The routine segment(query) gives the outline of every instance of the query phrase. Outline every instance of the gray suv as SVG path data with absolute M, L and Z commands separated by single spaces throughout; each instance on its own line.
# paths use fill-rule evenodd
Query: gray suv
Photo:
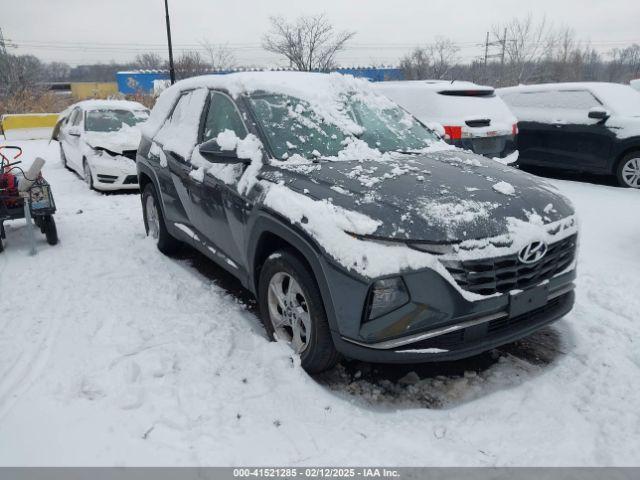
M 181 243 L 190 245 L 236 276 L 258 299 L 261 319 L 270 337 L 288 343 L 310 373 L 332 368 L 341 355 L 366 361 L 408 363 L 461 359 L 521 338 L 568 313 L 573 306 L 577 234 L 577 226 L 571 204 L 551 186 L 530 175 L 448 145 L 408 113 L 374 91 L 365 81 L 335 74 L 264 72 L 206 76 L 182 81 L 163 92 L 143 129 L 137 160 L 145 228 L 163 253 L 172 253 Z

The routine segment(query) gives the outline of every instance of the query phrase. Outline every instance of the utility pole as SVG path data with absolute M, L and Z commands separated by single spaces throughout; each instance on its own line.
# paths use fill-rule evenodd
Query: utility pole
M 488 55 L 489 47 L 489 32 L 487 32 L 486 37 L 485 45 L 484 62 L 484 68 L 483 73 L 485 83 L 488 79 L 487 70 Z
M 175 82 L 175 74 L 173 56 L 170 23 L 168 5 L 168 0 L 165 0 L 165 4 L 166 24 L 168 44 L 169 58 L 169 67 L 170 79 L 172 86 Z
M 7 53 L 6 50 L 5 41 L 3 35 L 3 33 L 1 27 L 0 28 L 0 55 L 4 55 Z
M 502 46 L 501 59 L 501 65 L 500 82 L 500 86 L 504 86 L 503 82 L 504 80 L 504 73 L 505 55 L 506 51 L 507 33 L 507 29 L 505 26 L 503 39 L 501 41 Z

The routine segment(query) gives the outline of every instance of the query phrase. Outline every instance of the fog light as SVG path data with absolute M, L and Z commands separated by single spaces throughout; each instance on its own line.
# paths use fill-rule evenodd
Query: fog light
M 403 280 L 398 277 L 376 281 L 371 288 L 368 298 L 368 309 L 367 320 L 371 320 L 377 318 L 401 307 L 409 302 L 409 295 Z

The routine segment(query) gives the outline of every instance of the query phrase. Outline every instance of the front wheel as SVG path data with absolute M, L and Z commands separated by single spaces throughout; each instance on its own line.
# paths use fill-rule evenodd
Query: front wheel
M 640 188 L 640 152 L 632 152 L 632 153 L 624 157 L 618 166 L 617 171 L 617 178 L 620 185 L 629 188 Z
M 85 158 L 83 163 L 84 177 L 85 182 L 86 182 L 90 190 L 94 190 L 94 184 L 91 169 L 88 163 Z
M 150 182 L 144 189 L 142 196 L 143 216 L 146 234 L 155 240 L 158 248 L 164 254 L 169 255 L 176 252 L 180 246 L 180 242 L 172 236 L 167 231 L 164 219 L 162 214 L 162 210 L 159 205 L 155 189 Z
M 326 314 L 320 293 L 312 274 L 294 253 L 287 250 L 281 250 L 268 257 L 261 269 L 258 293 L 261 319 L 270 338 L 287 343 L 296 355 L 300 355 L 302 367 L 309 373 L 317 373 L 332 368 L 340 358 L 333 343 Z

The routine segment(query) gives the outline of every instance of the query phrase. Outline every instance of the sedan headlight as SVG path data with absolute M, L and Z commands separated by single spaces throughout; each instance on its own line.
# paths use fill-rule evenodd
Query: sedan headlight
M 410 300 L 408 292 L 403 280 L 400 276 L 376 281 L 372 286 L 368 295 L 366 320 L 372 320 L 395 310 L 407 304 Z

